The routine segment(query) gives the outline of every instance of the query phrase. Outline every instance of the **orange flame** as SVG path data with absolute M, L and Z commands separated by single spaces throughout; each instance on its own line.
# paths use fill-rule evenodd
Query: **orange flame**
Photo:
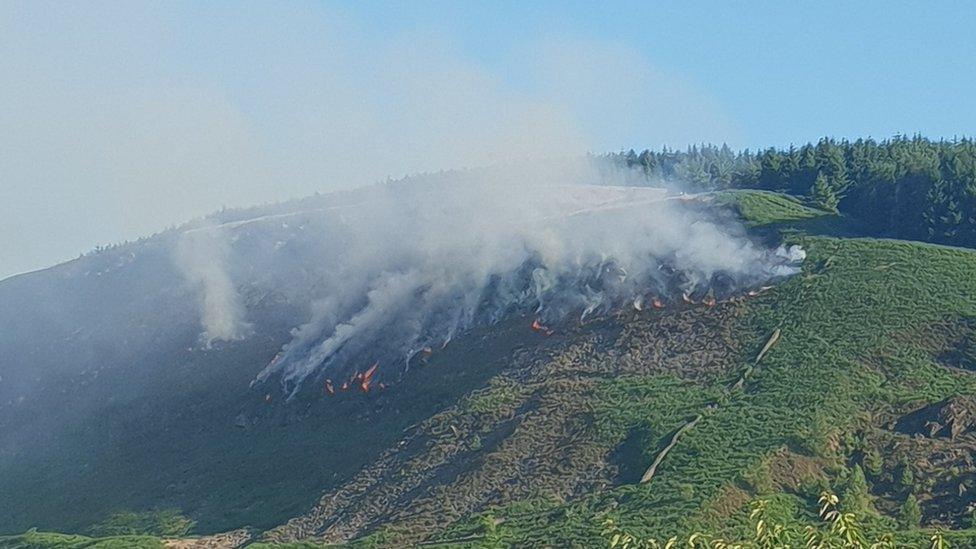
M 377 361 L 369 368 L 363 376 L 362 379 L 365 382 L 369 382 L 375 373 L 376 369 L 378 368 L 379 362 Z
M 532 323 L 531 327 L 533 330 L 541 333 L 548 337 L 552 335 L 555 332 L 542 324 L 537 318 Z

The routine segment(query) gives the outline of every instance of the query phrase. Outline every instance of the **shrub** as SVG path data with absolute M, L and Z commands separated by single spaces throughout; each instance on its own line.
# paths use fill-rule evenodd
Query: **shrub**
M 181 537 L 187 535 L 195 525 L 194 521 L 182 515 L 178 510 L 171 509 L 141 512 L 121 511 L 112 514 L 105 520 L 91 527 L 90 531 L 92 535 L 100 537 L 127 535 L 151 535 L 165 537 Z
M 920 506 L 914 494 L 909 494 L 906 499 L 900 510 L 900 519 L 902 527 L 906 529 L 918 528 L 920 526 L 922 518 L 922 514 Z

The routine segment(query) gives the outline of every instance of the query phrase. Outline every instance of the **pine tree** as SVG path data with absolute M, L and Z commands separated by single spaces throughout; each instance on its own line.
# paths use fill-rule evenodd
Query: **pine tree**
M 652 152 L 646 149 L 638 156 L 638 161 L 646 177 L 650 177 L 654 173 L 656 166 L 656 161 Z
M 786 192 L 796 195 L 807 194 L 819 207 L 834 211 L 841 210 L 875 235 L 933 241 L 976 248 L 976 142 L 969 139 L 935 142 L 919 137 L 897 136 L 880 142 L 869 139 L 839 142 L 828 138 L 786 149 L 771 148 L 753 152 L 746 150 L 737 153 L 726 146 L 692 146 L 683 151 L 664 148 L 660 152 L 623 150 L 610 156 L 614 166 L 642 169 L 647 179 L 677 180 L 693 188 L 712 190 L 727 188 L 759 188 Z
M 871 509 L 870 496 L 866 479 L 863 470 L 860 465 L 855 465 L 848 480 L 844 493 L 841 499 L 844 503 L 844 512 L 852 512 L 862 515 L 870 513 Z
M 914 529 L 920 527 L 922 518 L 922 514 L 920 506 L 914 494 L 909 494 L 900 510 L 900 520 L 901 524 L 904 529 Z
M 876 477 L 881 475 L 883 471 L 884 461 L 879 453 L 872 451 L 866 454 L 863 461 L 865 467 L 869 473 Z
M 780 188 L 782 171 L 780 154 L 773 149 L 768 149 L 761 154 L 760 161 L 761 171 L 760 169 L 759 183 L 760 187 L 766 189 L 776 189 Z
M 910 465 L 905 459 L 900 464 L 901 469 L 898 481 L 903 488 L 913 488 L 914 484 L 914 476 Z
M 813 185 L 810 189 L 809 194 L 814 203 L 821 209 L 832 212 L 837 212 L 839 201 L 836 193 L 827 178 L 823 173 L 819 173 Z

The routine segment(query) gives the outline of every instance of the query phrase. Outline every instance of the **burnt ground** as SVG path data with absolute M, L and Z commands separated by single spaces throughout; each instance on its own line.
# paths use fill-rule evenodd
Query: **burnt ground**
M 514 346 L 507 363 L 484 387 L 469 392 L 461 401 L 406 431 L 394 447 L 341 486 L 327 492 L 310 511 L 265 534 L 266 539 L 276 541 L 315 540 L 333 543 L 347 541 L 381 529 L 402 543 L 416 542 L 433 535 L 460 518 L 493 505 L 529 498 L 547 498 L 561 501 L 637 479 L 648 464 L 640 449 L 651 435 L 636 433 L 629 456 L 626 442 L 610 445 L 594 423 L 600 385 L 610 379 L 635 374 L 670 374 L 701 383 L 727 373 L 738 361 L 738 345 L 732 331 L 742 306 L 723 303 L 715 308 L 687 307 L 676 310 L 627 313 L 581 326 L 564 327 L 550 338 L 531 333 L 542 345 L 537 347 Z

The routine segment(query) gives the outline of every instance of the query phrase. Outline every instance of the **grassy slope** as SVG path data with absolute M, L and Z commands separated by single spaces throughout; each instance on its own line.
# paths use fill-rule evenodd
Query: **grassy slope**
M 656 478 L 647 485 L 621 487 L 574 502 L 519 502 L 490 511 L 493 518 L 502 519 L 495 532 L 507 541 L 553 541 L 559 544 L 595 544 L 601 515 L 608 513 L 629 532 L 660 536 L 698 529 L 721 532 L 743 524 L 745 498 L 774 497 L 779 512 L 808 520 L 811 500 L 822 485 L 841 491 L 848 456 L 858 449 L 849 440 L 869 413 L 877 417 L 904 412 L 952 395 L 976 393 L 975 376 L 939 365 L 920 337 L 945 320 L 976 317 L 976 255 L 971 251 L 898 241 L 794 236 L 810 254 L 803 274 L 787 282 L 760 300 L 753 301 L 742 331 L 757 351 L 774 328 L 782 329 L 782 339 L 740 391 L 725 391 L 723 382 L 711 389 L 719 394 L 715 411 L 703 410 L 699 399 L 688 399 L 678 391 L 660 391 L 661 379 L 607 381 L 608 406 L 601 411 L 604 421 L 624 428 L 644 423 L 658 433 L 675 429 L 673 418 L 705 413 L 705 419 L 684 437 L 662 465 Z M 758 226 L 798 218 L 796 203 L 760 193 L 741 201 Z M 810 477 L 784 487 L 782 479 L 769 478 L 784 450 L 813 465 Z M 458 525 L 441 539 L 455 539 L 485 531 L 474 518 Z M 880 517 L 874 527 L 895 529 L 894 521 Z M 877 356 L 891 357 L 878 368 Z M 924 534 L 901 533 L 907 540 Z M 741 358 L 745 369 L 750 356 Z
M 735 208 L 749 226 L 761 226 L 775 223 L 792 222 L 826 216 L 826 212 L 807 206 L 800 200 L 790 195 L 769 191 L 725 191 L 717 194 L 716 199 L 718 203 Z

